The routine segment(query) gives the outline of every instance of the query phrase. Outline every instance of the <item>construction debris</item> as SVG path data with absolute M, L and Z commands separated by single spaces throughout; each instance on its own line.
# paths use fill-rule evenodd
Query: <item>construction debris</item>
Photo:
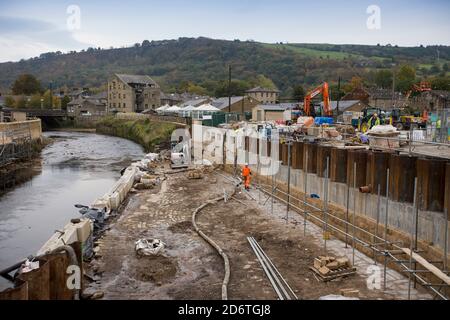
M 158 239 L 139 239 L 139 240 L 135 242 L 135 249 L 138 256 L 152 256 L 157 255 L 164 249 L 165 245 L 165 243 Z
M 318 256 L 314 261 L 314 265 L 310 269 L 314 271 L 317 275 L 318 274 L 322 281 L 329 281 L 338 278 L 350 275 L 356 273 L 356 268 L 353 268 L 348 258 L 344 257 L 337 258 L 330 256 Z
M 340 294 L 345 297 L 355 298 L 359 298 L 359 290 L 356 290 L 351 288 L 349 289 L 342 289 L 340 290 Z
M 192 171 L 189 171 L 187 175 L 188 179 L 202 179 L 203 177 L 203 171 L 200 169 L 196 169 Z

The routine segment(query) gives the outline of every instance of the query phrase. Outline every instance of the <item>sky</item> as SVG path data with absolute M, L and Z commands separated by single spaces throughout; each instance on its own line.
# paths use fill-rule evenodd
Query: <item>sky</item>
M 390 44 L 402 46 L 435 45 L 450 45 L 450 0 L 342 0 L 338 1 L 326 0 L 317 1 L 289 0 L 111 0 L 70 0 L 0 0 L 0 62 L 13 61 L 38 56 L 44 52 L 80 50 L 90 47 L 104 48 L 129 46 L 147 40 L 175 39 L 181 37 L 205 37 L 232 40 L 237 39 L 273 43 L 280 42 L 301 43 L 366 44 Z

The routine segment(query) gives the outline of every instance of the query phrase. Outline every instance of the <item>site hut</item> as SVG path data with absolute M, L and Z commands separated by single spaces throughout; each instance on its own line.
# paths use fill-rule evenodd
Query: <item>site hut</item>
M 253 108 L 252 113 L 252 120 L 260 122 L 261 121 L 271 121 L 284 122 L 292 120 L 292 112 L 298 105 L 294 103 L 285 103 L 283 104 L 260 104 Z
M 137 75 L 115 74 L 108 82 L 108 112 L 118 112 L 127 113 L 134 112 L 139 113 L 145 110 L 154 110 L 161 106 L 161 91 L 160 87 L 153 79 L 146 75 Z
M 341 120 L 345 123 L 351 124 L 351 119 L 355 119 L 361 116 L 363 109 L 369 106 L 368 104 L 362 101 L 358 100 L 348 100 L 344 101 L 339 101 L 339 110 L 337 110 L 338 105 L 338 101 L 331 101 L 331 107 L 334 115 L 337 115 L 339 121 Z M 320 105 L 322 111 L 323 109 L 323 101 Z
M 277 89 L 273 89 L 260 87 L 256 87 L 245 92 L 248 96 L 259 101 L 262 104 L 277 104 L 279 100 L 280 91 Z

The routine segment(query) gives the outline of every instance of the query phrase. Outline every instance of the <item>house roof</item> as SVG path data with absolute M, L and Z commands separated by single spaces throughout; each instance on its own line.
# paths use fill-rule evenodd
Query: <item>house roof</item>
M 259 92 L 269 92 L 277 93 L 281 92 L 277 89 L 273 89 L 265 88 L 259 86 L 257 87 L 256 87 L 246 91 L 246 93 Z
M 153 79 L 146 75 L 137 75 L 119 74 L 115 74 L 119 79 L 125 83 L 130 84 L 130 83 L 139 84 L 150 85 L 157 86 L 157 84 Z
M 172 93 L 166 94 L 162 92 L 161 93 L 161 100 L 167 100 L 178 101 L 182 101 L 182 99 L 179 94 L 175 93 Z
M 370 88 L 368 89 L 366 89 L 366 91 L 370 96 L 373 99 L 392 99 L 392 90 L 390 89 Z M 399 92 L 395 92 L 394 94 L 394 98 L 397 99 L 403 95 Z
M 181 108 L 191 105 L 195 107 L 199 106 L 208 102 L 209 99 L 207 98 L 199 98 L 201 99 L 197 99 L 189 100 L 180 105 Z
M 98 93 L 94 95 L 92 95 L 88 98 L 93 99 L 107 99 L 107 92 L 105 91 Z
M 431 95 L 435 96 L 439 96 L 441 98 L 448 99 L 450 96 L 450 91 L 440 90 L 434 90 L 430 91 Z
M 88 103 L 92 104 L 96 106 L 104 106 L 105 104 L 105 102 L 101 101 L 105 99 L 100 99 L 92 97 L 88 97 L 84 98 L 82 97 L 80 97 L 73 100 L 68 103 L 69 106 L 80 106 L 84 104 L 84 103 Z
M 211 102 L 211 105 L 221 110 L 227 108 L 229 105 L 229 97 L 222 97 L 216 99 Z M 244 97 L 242 96 L 233 96 L 235 97 L 231 97 L 231 105 L 232 105 L 241 101 L 242 101 Z

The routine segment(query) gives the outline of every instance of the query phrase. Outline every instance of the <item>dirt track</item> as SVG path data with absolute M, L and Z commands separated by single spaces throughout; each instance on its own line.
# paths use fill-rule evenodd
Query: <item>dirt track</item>
M 193 210 L 210 199 L 223 195 L 224 189 L 229 194 L 234 187 L 231 182 L 217 173 L 211 173 L 199 180 L 188 180 L 186 172 L 169 176 L 158 189 L 141 191 L 131 196 L 119 218 L 101 240 L 99 256 L 90 266 L 99 276 L 88 290 L 103 290 L 105 299 L 220 299 L 224 271 L 223 262 L 218 253 L 193 231 L 191 219 Z M 221 247 L 230 258 L 231 274 L 228 290 L 229 299 L 276 299 L 277 297 L 247 241 L 247 236 L 254 236 L 269 256 L 300 299 L 316 299 L 324 295 L 339 294 L 339 289 L 352 288 L 360 290 L 362 299 L 392 298 L 377 291 L 367 289 L 365 277 L 359 275 L 327 283 L 319 282 L 309 269 L 315 257 L 323 253 L 321 248 L 309 236 L 303 237 L 303 226 L 288 224 L 276 215 L 272 216 L 244 193 L 237 193 L 236 198 L 245 203 L 245 205 L 233 199 L 209 206 L 199 213 L 197 220 L 199 227 Z M 167 245 L 163 255 L 156 257 L 136 258 L 134 242 L 140 238 L 159 238 Z

